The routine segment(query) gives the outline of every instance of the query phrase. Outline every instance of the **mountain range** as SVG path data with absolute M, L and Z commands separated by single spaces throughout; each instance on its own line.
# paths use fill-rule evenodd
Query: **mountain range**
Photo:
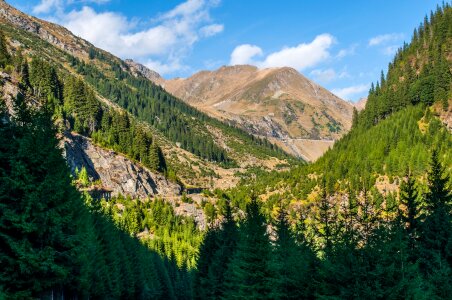
M 350 129 L 353 105 L 341 99 L 304 76 L 294 69 L 289 67 L 261 69 L 248 65 L 224 66 L 214 71 L 201 71 L 187 78 L 178 78 L 166 80 L 157 73 L 131 60 L 125 60 L 132 69 L 158 84 L 174 95 L 191 105 L 213 117 L 239 127 L 254 135 L 265 137 L 279 146 L 289 153 L 309 161 L 315 160 L 339 138 Z
M 443 3 L 414 30 L 412 40 L 399 49 L 367 96 L 354 105 L 342 100 L 289 67 L 260 69 L 250 65 L 224 66 L 217 70 L 199 72 L 188 78 L 166 79 L 136 61 L 123 60 L 95 46 L 58 25 L 25 14 L 0 0 L 0 266 L 0 299 L 376 299 L 449 299 L 452 289 L 452 55 L 452 6 Z

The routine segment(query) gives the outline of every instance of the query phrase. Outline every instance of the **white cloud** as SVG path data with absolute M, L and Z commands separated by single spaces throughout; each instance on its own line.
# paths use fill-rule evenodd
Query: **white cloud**
M 360 84 L 362 85 L 357 85 L 344 88 L 334 89 L 332 91 L 334 94 L 343 99 L 349 100 L 354 96 L 356 96 L 368 91 L 371 85 L 367 84 Z
M 190 16 L 198 12 L 202 9 L 205 4 L 205 0 L 189 0 L 185 2 L 181 4 L 180 4 L 173 9 L 168 12 L 163 14 L 159 19 L 161 20 L 170 19 L 177 17 L 184 16 Z
M 48 13 L 54 8 L 59 9 L 60 9 L 63 4 L 61 0 L 41 0 L 39 4 L 33 7 L 33 13 L 37 14 Z
M 316 81 L 324 83 L 327 83 L 338 79 L 349 78 L 350 76 L 346 70 L 342 71 L 338 74 L 334 69 L 330 68 L 328 69 L 316 69 L 310 72 L 310 74 L 314 79 Z
M 237 46 L 231 54 L 231 65 L 247 63 L 256 65 L 256 66 L 264 68 L 271 67 L 280 67 L 287 66 L 292 67 L 300 71 L 313 66 L 330 58 L 329 48 L 331 47 L 335 40 L 333 36 L 329 34 L 320 34 L 311 43 L 302 43 L 294 47 L 286 47 L 276 52 L 271 53 L 262 60 L 256 61 L 253 60 L 254 57 L 263 54 L 262 49 L 257 46 L 248 44 Z
M 256 63 L 253 59 L 254 57 L 263 55 L 263 53 L 262 49 L 257 46 L 248 44 L 244 44 L 244 45 L 237 46 L 233 51 L 231 55 L 230 65 L 251 64 L 256 64 Z
M 145 62 L 158 72 L 167 73 L 187 68 L 182 61 L 188 54 L 196 42 L 203 38 L 207 38 L 224 31 L 224 25 L 214 23 L 210 15 L 210 9 L 218 4 L 219 0 L 188 0 L 172 9 L 157 16 L 152 19 L 139 22 L 135 19 L 130 19 L 121 14 L 113 12 L 96 12 L 92 7 L 86 6 L 65 13 L 70 4 L 79 3 L 103 3 L 111 0 L 42 0 L 40 4 L 33 9 L 37 13 L 46 14 L 55 9 L 55 14 L 45 17 L 64 26 L 75 34 L 89 41 L 97 46 L 123 58 L 132 58 L 136 60 Z
M 220 24 L 213 24 L 202 27 L 200 30 L 200 32 L 202 36 L 207 37 L 213 36 L 223 31 L 224 29 L 224 25 Z
M 375 46 L 387 43 L 387 42 L 396 41 L 403 39 L 403 34 L 397 33 L 392 33 L 390 34 L 385 34 L 376 36 L 370 39 L 368 43 L 368 46 Z
M 77 3 L 91 3 L 102 4 L 107 3 L 111 0 L 41 0 L 37 5 L 33 7 L 33 13 L 38 14 L 45 14 L 49 13 L 54 10 L 58 13 L 62 14 L 65 7 L 65 6 Z
M 298 45 L 299 46 L 293 47 L 285 48 L 278 52 L 275 52 L 267 56 L 265 60 L 261 63 L 263 67 L 276 67 L 289 66 L 298 70 L 302 70 L 308 67 L 311 67 L 329 58 L 330 56 L 328 49 L 333 44 L 334 40 L 333 36 L 327 34 L 318 35 L 310 44 L 303 43 Z

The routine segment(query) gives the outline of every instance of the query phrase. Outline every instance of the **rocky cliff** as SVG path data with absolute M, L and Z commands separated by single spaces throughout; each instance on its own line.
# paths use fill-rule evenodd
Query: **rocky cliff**
M 110 150 L 107 150 L 93 144 L 88 138 L 75 134 L 67 133 L 64 137 L 64 147 L 66 159 L 73 173 L 74 173 L 76 168 L 80 169 L 85 167 L 91 180 L 100 180 L 102 184 L 102 189 L 113 197 L 118 194 L 129 195 L 134 198 L 141 198 L 152 197 L 157 195 L 166 197 L 171 196 L 178 196 L 181 192 L 181 186 L 166 179 L 163 175 L 154 173 L 144 167 L 138 165 L 127 158 Z

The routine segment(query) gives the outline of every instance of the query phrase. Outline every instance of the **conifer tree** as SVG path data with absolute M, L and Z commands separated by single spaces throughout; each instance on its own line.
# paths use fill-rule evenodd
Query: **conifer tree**
M 226 274 L 229 263 L 234 255 L 236 248 L 238 236 L 238 232 L 236 224 L 233 217 L 229 199 L 227 199 L 225 207 L 224 219 L 221 225 L 220 230 L 219 238 L 217 241 L 218 245 L 218 249 L 214 254 L 212 261 L 209 267 L 208 274 L 209 289 L 207 295 L 211 298 L 219 299 L 225 296 L 228 292 L 225 286 Z
M 22 119 L 19 125 L 10 125 L 9 133 L 2 130 L 2 138 L 9 141 L 3 144 L 8 148 L 2 149 L 0 189 L 0 239 L 4 250 L 0 256 L 1 267 L 0 285 L 20 298 L 37 297 L 62 293 L 63 286 L 69 284 L 76 263 L 75 254 L 80 244 L 77 233 L 79 221 L 76 216 L 80 208 L 80 197 L 71 185 L 66 164 L 58 147 L 50 115 L 45 111 L 34 113 L 30 123 Z M 19 116 L 30 115 L 26 112 L 16 112 Z M 24 105 L 20 109 L 26 109 Z
M 278 217 L 275 226 L 276 239 L 270 263 L 270 268 L 273 274 L 270 279 L 269 285 L 271 288 L 270 298 L 275 299 L 307 299 L 314 296 L 312 282 L 315 280 L 314 275 L 315 271 L 314 267 L 314 254 L 304 245 L 297 245 L 295 237 L 290 228 L 285 210 L 280 206 Z
M 7 43 L 3 31 L 0 31 L 0 67 L 5 67 L 10 61 L 11 57 L 7 49 Z
M 356 107 L 353 107 L 352 124 L 352 128 L 356 128 L 358 125 L 358 118 L 359 120 L 358 109 L 357 111 Z
M 445 174 L 443 167 L 440 162 L 437 149 L 433 149 L 431 157 L 430 168 L 428 172 L 428 191 L 424 198 L 425 204 L 425 212 L 423 216 L 423 222 L 421 227 L 419 236 L 420 242 L 420 260 L 423 271 L 428 273 L 441 268 L 443 264 L 449 265 L 448 272 L 451 273 L 452 261 L 452 217 L 451 212 L 452 194 L 448 185 L 450 180 L 448 175 Z M 452 281 L 447 284 L 451 285 Z
M 271 288 L 268 283 L 271 279 L 271 272 L 269 266 L 269 262 L 271 258 L 271 249 L 264 216 L 260 213 L 259 204 L 254 196 L 246 209 L 246 219 L 240 228 L 239 240 L 237 244 L 237 248 L 231 261 L 229 264 L 227 274 L 227 281 L 226 285 L 228 292 L 224 297 L 227 299 L 263 299 L 268 298 Z
M 406 230 L 410 240 L 410 243 L 413 247 L 414 243 L 414 239 L 416 238 L 417 218 L 419 214 L 418 195 L 417 190 L 415 186 L 415 180 L 412 175 L 410 170 L 407 170 L 406 176 L 406 180 L 402 181 L 400 188 L 400 201 L 405 207 L 405 212 L 400 212 L 401 219 L 405 224 Z
M 219 229 L 215 227 L 208 228 L 208 230 L 200 247 L 198 260 L 197 263 L 197 270 L 194 276 L 194 299 L 207 299 L 210 292 L 210 284 L 208 276 L 209 274 L 209 269 L 212 263 L 213 258 L 215 254 L 218 250 L 219 238 Z
M 149 151 L 149 162 L 152 169 L 157 171 L 160 172 L 165 172 L 167 169 L 166 163 L 163 152 L 156 142 L 154 141 L 151 145 Z

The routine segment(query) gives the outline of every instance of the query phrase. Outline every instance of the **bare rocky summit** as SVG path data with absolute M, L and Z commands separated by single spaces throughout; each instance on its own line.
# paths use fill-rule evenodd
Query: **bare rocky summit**
M 131 71 L 135 76 L 140 75 L 141 75 L 153 82 L 157 84 L 161 85 L 164 83 L 164 79 L 156 72 L 139 63 L 138 63 L 131 59 L 126 59 L 124 62 L 128 65 Z
M 308 79 L 292 68 L 287 67 L 262 69 L 249 65 L 238 65 L 234 66 L 224 66 L 214 71 L 201 71 L 188 78 L 180 78 L 165 80 L 158 76 L 148 76 L 150 70 L 145 67 L 137 70 L 144 76 L 158 84 L 162 85 L 166 90 L 197 108 L 216 118 L 241 127 L 253 134 L 266 137 L 276 143 L 288 152 L 309 160 L 316 160 L 327 148 L 323 147 L 325 140 L 333 142 L 349 130 L 351 125 L 353 105 L 345 101 Z M 319 140 L 322 145 L 310 147 L 307 151 L 299 140 L 312 140 L 314 144 Z

